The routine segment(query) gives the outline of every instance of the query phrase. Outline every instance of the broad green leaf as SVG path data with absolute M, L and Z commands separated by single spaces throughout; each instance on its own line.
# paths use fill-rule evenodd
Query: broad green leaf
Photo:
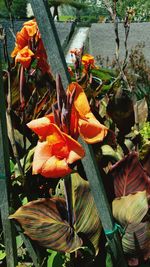
M 150 255 L 150 222 L 146 221 L 146 222 L 137 223 L 128 225 L 124 237 L 123 235 L 122 243 L 123 249 L 128 261 L 129 265 L 130 266 L 140 266 L 138 265 L 141 261 L 141 258 L 143 262 L 149 259 Z
M 112 205 L 113 211 L 113 215 L 117 221 L 119 221 L 122 225 L 126 227 L 129 224 L 140 223 L 141 221 L 148 211 L 148 206 L 147 195 L 146 191 L 141 191 L 143 192 L 138 192 L 135 194 L 130 194 L 130 195 L 119 198 L 114 199 Z
M 139 161 L 138 154 L 134 152 L 131 152 L 121 160 L 114 165 L 113 166 L 110 172 L 114 179 L 114 188 L 116 197 L 126 196 L 130 194 L 135 193 L 139 191 L 143 191 L 146 190 L 149 194 L 150 192 L 150 180 L 147 174 L 144 170 L 140 162 Z
M 73 207 L 75 216 L 75 220 L 74 227 L 78 234 L 79 233 L 84 233 L 87 239 L 91 241 L 97 253 L 98 251 L 99 240 L 102 228 L 100 219 L 94 201 L 93 197 L 90 190 L 89 183 L 89 182 L 82 179 L 78 173 L 75 173 L 71 175 L 72 179 L 72 185 L 73 203 Z
M 92 69 L 91 71 L 92 75 L 93 75 L 101 79 L 102 80 L 106 80 L 110 81 L 114 78 L 115 74 L 114 71 L 108 69 L 104 69 L 100 68 L 101 69 Z
M 125 234 L 123 235 L 122 242 L 123 249 L 128 261 L 129 266 L 137 266 L 139 263 L 139 259 L 147 260 L 150 255 L 150 222 L 146 221 L 145 217 L 149 209 L 148 204 L 147 194 L 146 191 L 141 191 L 143 192 L 138 192 L 135 194 L 130 195 L 116 199 L 113 202 L 113 214 L 115 218 L 125 229 Z
M 101 230 L 102 228 L 98 213 L 92 196 L 90 191 L 89 182 L 82 179 L 78 173 L 75 173 L 71 175 L 72 181 L 72 196 L 73 200 L 74 220 L 74 227 L 78 234 L 80 232 L 84 234 L 88 240 L 92 243 L 95 249 L 96 253 L 98 252 L 100 233 L 101 235 Z M 60 180 L 56 188 L 56 194 L 59 196 L 64 197 L 64 185 L 63 180 Z
M 57 251 L 64 252 L 71 252 L 82 247 L 82 241 L 78 234 L 83 235 L 92 244 L 92 248 L 95 248 L 93 254 L 98 252 L 100 233 L 101 235 L 101 224 L 94 201 L 90 191 L 89 184 L 88 182 L 83 180 L 78 174 L 72 174 L 72 186 L 73 204 L 74 222 L 74 226 L 72 229 L 66 219 L 68 219 L 65 200 L 62 198 L 42 199 L 35 201 L 30 202 L 17 210 L 14 214 L 9 217 L 12 219 L 16 219 L 22 226 L 28 236 L 32 239 L 37 241 L 40 245 Z
M 64 252 L 71 252 L 77 249 L 82 246 L 82 240 L 78 236 L 74 229 L 70 227 L 69 223 L 67 221 L 67 215 L 66 204 L 64 200 L 57 198 L 51 199 L 41 199 L 34 201 L 30 202 L 27 204 L 19 208 L 14 214 L 10 216 L 10 219 L 15 219 L 22 225 L 25 234 L 29 236 L 32 240 L 36 240 L 40 245 L 57 251 Z

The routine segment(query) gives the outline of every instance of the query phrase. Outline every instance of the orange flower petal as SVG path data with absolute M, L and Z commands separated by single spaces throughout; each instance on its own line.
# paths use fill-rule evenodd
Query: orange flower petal
M 16 56 L 20 50 L 18 46 L 16 45 L 14 49 L 11 54 L 12 59 L 13 58 L 16 57 Z
M 45 139 L 47 135 L 49 135 L 52 131 L 52 129 L 50 125 L 52 120 L 53 123 L 53 116 L 51 115 L 47 115 L 47 116 L 33 120 L 28 123 L 27 126 L 38 135 L 43 137 Z
M 77 140 L 79 135 L 78 128 L 78 122 L 79 116 L 77 112 L 78 111 L 76 111 L 74 106 L 72 106 L 71 114 L 70 127 L 70 134 L 73 138 Z
M 35 174 L 40 174 L 44 176 L 44 177 L 55 178 L 62 177 L 72 172 L 71 168 L 69 168 L 68 163 L 67 165 L 66 159 L 60 159 L 58 158 L 54 155 L 52 155 L 51 146 L 48 145 L 48 142 L 44 141 L 46 142 L 38 142 L 37 146 L 36 146 L 34 155 L 32 173 Z
M 108 130 L 108 129 L 97 120 L 91 112 L 86 115 L 85 119 L 79 119 L 79 132 L 81 136 L 87 143 L 91 144 L 99 142 L 103 140 L 107 134 Z
M 85 152 L 81 145 L 75 140 L 70 136 L 64 133 L 65 134 L 63 134 L 66 140 L 66 142 L 68 146 L 69 154 L 67 159 L 67 163 L 70 164 L 71 164 L 80 159 L 84 157 L 85 156 Z
M 28 45 L 28 36 L 25 35 L 27 34 L 25 34 L 21 31 L 22 32 L 18 32 L 16 35 L 16 43 L 20 49 L 22 49 L 26 46 Z
M 82 64 L 84 65 L 88 65 L 86 64 L 90 65 L 88 64 L 94 64 L 94 57 L 93 56 L 89 54 L 84 54 L 86 55 L 83 55 L 82 60 Z
M 35 148 L 34 156 L 33 159 L 33 163 L 32 170 L 33 174 L 37 174 L 42 172 L 42 167 L 44 163 L 45 165 L 45 163 L 52 155 L 51 151 L 51 147 L 47 144 L 49 143 L 45 141 L 46 142 L 38 142 L 36 147 Z
M 23 29 L 25 29 L 28 35 L 28 36 L 32 37 L 36 34 L 38 29 L 37 24 L 35 20 L 31 20 L 29 21 L 24 23 L 24 25 Z
M 85 93 L 84 92 L 82 88 L 78 83 L 74 82 L 72 82 L 68 87 L 68 89 L 67 89 L 70 94 L 75 88 L 76 92 L 74 102 L 75 109 L 77 110 L 80 115 L 80 116 L 84 116 L 85 115 L 90 111 L 90 107 Z
M 42 168 L 41 175 L 45 176 L 43 177 L 57 178 L 65 176 L 71 173 L 72 171 L 71 167 L 70 169 L 65 159 L 61 159 L 61 160 L 54 156 L 52 156 L 52 157 L 48 159 L 45 163 Z
M 27 45 L 26 47 L 25 47 L 21 50 L 19 51 L 15 59 L 15 63 L 19 62 L 20 63 L 25 67 L 23 68 L 28 68 L 30 66 L 31 60 L 31 59 L 34 54 L 28 47 Z

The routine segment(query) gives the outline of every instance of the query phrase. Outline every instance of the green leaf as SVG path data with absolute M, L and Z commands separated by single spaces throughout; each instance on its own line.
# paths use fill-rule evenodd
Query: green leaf
M 66 203 L 64 199 L 56 197 L 49 199 L 42 199 L 30 202 L 17 210 L 14 214 L 9 217 L 12 219 L 16 219 L 22 226 L 25 231 L 25 234 L 29 236 L 31 239 L 35 240 L 42 246 L 61 252 L 67 252 L 69 253 L 80 248 L 83 243 L 80 236 L 87 242 L 83 246 L 89 245 L 94 257 L 95 252 L 98 253 L 99 241 L 100 236 L 102 227 L 93 198 L 90 191 L 89 183 L 83 180 L 77 173 L 72 174 L 72 188 L 73 202 L 74 224 L 73 228 L 69 226 L 66 207 Z
M 107 81 L 105 80 L 109 81 L 113 80 L 113 79 L 115 75 L 114 71 L 107 69 L 92 69 L 91 71 L 92 75 L 93 75 L 101 79 L 102 80 L 104 80 Z
M 11 175 L 14 171 L 14 166 L 15 166 L 14 162 L 10 159 L 10 169 Z
M 0 250 L 0 260 L 3 260 L 6 256 L 6 252 L 4 250 Z
M 150 139 L 150 122 L 147 122 L 143 123 L 143 124 L 141 128 L 140 133 L 144 139 Z
M 102 154 L 103 156 L 114 159 L 116 161 L 121 160 L 121 155 L 120 157 L 119 153 L 116 152 L 111 146 L 107 145 L 103 145 L 102 147 L 101 145 Z
M 137 101 L 135 105 L 137 105 L 138 120 L 140 125 L 146 122 L 148 115 L 148 107 L 147 102 L 145 98 L 142 99 L 138 101 Z
M 51 251 L 51 252 L 48 257 L 47 266 L 48 267 L 55 267 L 62 266 L 64 262 L 64 255 L 61 253 L 55 251 Z
M 19 248 L 23 245 L 23 241 L 20 235 L 19 234 L 16 238 L 17 248 Z
M 24 169 L 25 174 L 28 172 L 32 165 L 34 152 L 35 148 L 31 148 L 33 149 L 30 149 L 28 153 L 20 160 L 21 166 L 25 168 Z M 15 178 L 19 178 L 21 176 L 20 171 L 18 167 L 18 164 L 15 164 L 14 168 L 15 174 Z
M 118 221 L 124 226 L 126 226 L 130 224 L 137 223 L 137 224 L 141 222 L 141 221 L 148 211 L 148 206 L 147 195 L 146 191 L 142 191 L 134 194 L 130 194 L 130 195 L 114 199 L 112 205 L 113 211 L 113 215 L 117 221 Z
M 123 250 L 125 254 L 128 261 L 129 266 L 137 266 L 141 260 L 141 259 L 146 260 L 149 258 L 150 254 L 150 223 L 146 218 L 147 213 L 149 208 L 148 204 L 148 200 L 146 191 L 141 191 L 143 192 L 138 192 L 134 194 L 119 198 L 114 200 L 113 203 L 113 214 L 116 220 L 126 229 L 122 239 L 122 242 Z
M 73 203 L 73 207 L 75 215 L 75 222 L 74 227 L 78 234 L 79 232 L 83 233 L 86 237 L 93 245 L 95 249 L 96 253 L 98 253 L 99 243 L 100 236 L 102 227 L 101 223 L 93 197 L 90 190 L 89 182 L 82 179 L 78 173 L 75 173 L 71 175 L 72 179 L 72 187 Z
M 29 236 L 32 240 L 36 240 L 40 245 L 57 251 L 64 252 L 72 252 L 82 246 L 82 240 L 78 236 L 74 229 L 70 227 L 69 223 L 67 221 L 67 215 L 66 204 L 64 200 L 57 198 L 51 199 L 42 199 L 30 202 L 17 210 L 14 214 L 10 216 L 10 219 L 16 219 L 22 226 L 25 232 L 24 233 Z
M 112 258 L 111 260 L 111 256 L 108 252 L 107 254 L 106 259 L 106 267 L 113 267 Z

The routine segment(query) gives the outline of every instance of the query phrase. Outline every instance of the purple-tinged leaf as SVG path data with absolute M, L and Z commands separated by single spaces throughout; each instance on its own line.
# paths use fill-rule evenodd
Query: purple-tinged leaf
M 65 199 L 61 198 L 42 199 L 30 202 L 27 204 L 19 208 L 10 218 L 18 221 L 22 226 L 26 234 L 32 239 L 38 242 L 42 246 L 58 251 L 63 252 L 71 252 L 80 248 L 83 244 L 82 240 L 78 235 L 83 235 L 86 239 L 92 243 L 97 255 L 98 251 L 99 245 L 99 240 L 101 232 L 102 227 L 93 198 L 91 194 L 88 182 L 83 180 L 78 174 L 72 174 L 72 189 L 73 201 L 74 223 L 73 228 L 69 226 Z
M 139 163 L 138 154 L 135 152 L 131 152 L 121 160 L 114 165 L 113 166 L 110 172 L 114 179 L 114 188 L 116 197 L 126 196 L 130 194 L 135 193 L 139 191 L 143 191 L 146 190 L 150 195 L 150 182 L 149 177 L 145 171 L 144 170 L 140 162 Z
M 74 212 L 75 216 L 75 220 L 74 227 L 76 231 L 84 234 L 88 240 L 90 240 L 95 248 L 96 254 L 98 253 L 99 247 L 99 241 L 101 233 L 102 228 L 100 219 L 97 210 L 93 197 L 90 190 L 89 182 L 82 179 L 78 173 L 75 173 L 71 175 L 72 179 L 72 184 L 73 204 Z
M 150 256 L 150 222 L 146 221 L 147 222 L 136 223 L 128 225 L 125 235 L 123 236 L 122 243 L 123 249 L 125 254 L 128 261 L 129 266 L 139 266 L 140 261 L 147 261 Z
M 127 196 L 122 196 L 124 197 L 114 199 L 112 204 L 113 210 L 113 215 L 117 221 L 118 221 L 125 227 L 129 225 L 129 224 L 133 224 L 136 223 L 136 224 L 140 223 L 148 211 L 148 206 L 147 195 L 146 191 L 142 191 L 134 194 L 130 194 Z
M 66 204 L 64 199 L 56 198 L 51 199 L 42 199 L 30 202 L 27 204 L 19 208 L 14 214 L 10 216 L 10 219 L 14 219 L 18 221 L 22 226 L 26 235 L 30 237 L 33 240 L 37 241 L 41 246 L 62 252 L 67 252 L 69 253 L 77 249 L 82 246 L 82 241 L 74 230 L 74 229 L 70 227 L 69 223 L 67 221 L 67 215 Z
M 147 260 L 150 255 L 150 222 L 146 221 L 145 220 L 149 208 L 148 205 L 148 200 L 146 191 L 142 191 L 135 194 L 130 194 L 130 195 L 115 199 L 113 202 L 113 214 L 115 218 L 121 225 L 125 230 L 125 234 L 123 235 L 122 242 L 123 250 L 128 261 L 129 266 L 139 266 L 139 261 Z

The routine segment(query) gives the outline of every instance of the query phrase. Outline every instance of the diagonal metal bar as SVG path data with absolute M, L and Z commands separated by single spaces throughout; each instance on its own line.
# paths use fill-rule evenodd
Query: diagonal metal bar
M 0 109 L 0 208 L 2 224 L 3 230 L 5 247 L 7 267 L 15 267 L 16 265 L 16 254 L 17 256 L 16 250 L 15 235 L 13 227 L 9 219 L 8 220 L 9 213 L 9 209 L 8 188 L 8 177 L 10 177 L 9 166 L 9 155 L 8 142 L 7 131 L 6 122 L 6 118 L 5 113 L 6 115 L 5 99 L 3 86 L 2 69 L 2 53 L 1 55 L 2 45 L 0 41 L 0 104 L 1 102 Z
M 64 55 L 57 32 L 48 4 L 46 0 L 42 1 L 30 0 L 35 17 L 39 27 L 42 38 L 46 52 L 47 50 L 48 61 L 51 67 L 52 71 L 56 78 L 56 73 L 61 73 L 61 78 L 65 89 L 70 79 L 70 77 L 67 68 L 67 66 Z
M 67 67 L 56 29 L 46 0 L 30 0 L 31 5 L 39 27 L 42 37 L 43 42 L 46 49 L 47 54 L 49 62 L 52 68 L 53 74 L 59 73 L 61 74 L 63 85 L 65 89 L 70 81 L 68 74 Z M 88 179 L 91 187 L 91 191 L 93 195 L 102 223 L 104 231 L 114 231 L 114 223 L 109 204 L 106 195 L 100 174 L 95 162 L 94 156 L 91 147 L 85 144 L 81 139 L 80 142 L 84 148 L 86 152 L 86 156 L 82 162 Z M 114 238 L 109 241 L 113 258 L 115 262 L 115 267 L 127 267 L 123 254 L 120 241 L 117 233 L 114 233 Z

